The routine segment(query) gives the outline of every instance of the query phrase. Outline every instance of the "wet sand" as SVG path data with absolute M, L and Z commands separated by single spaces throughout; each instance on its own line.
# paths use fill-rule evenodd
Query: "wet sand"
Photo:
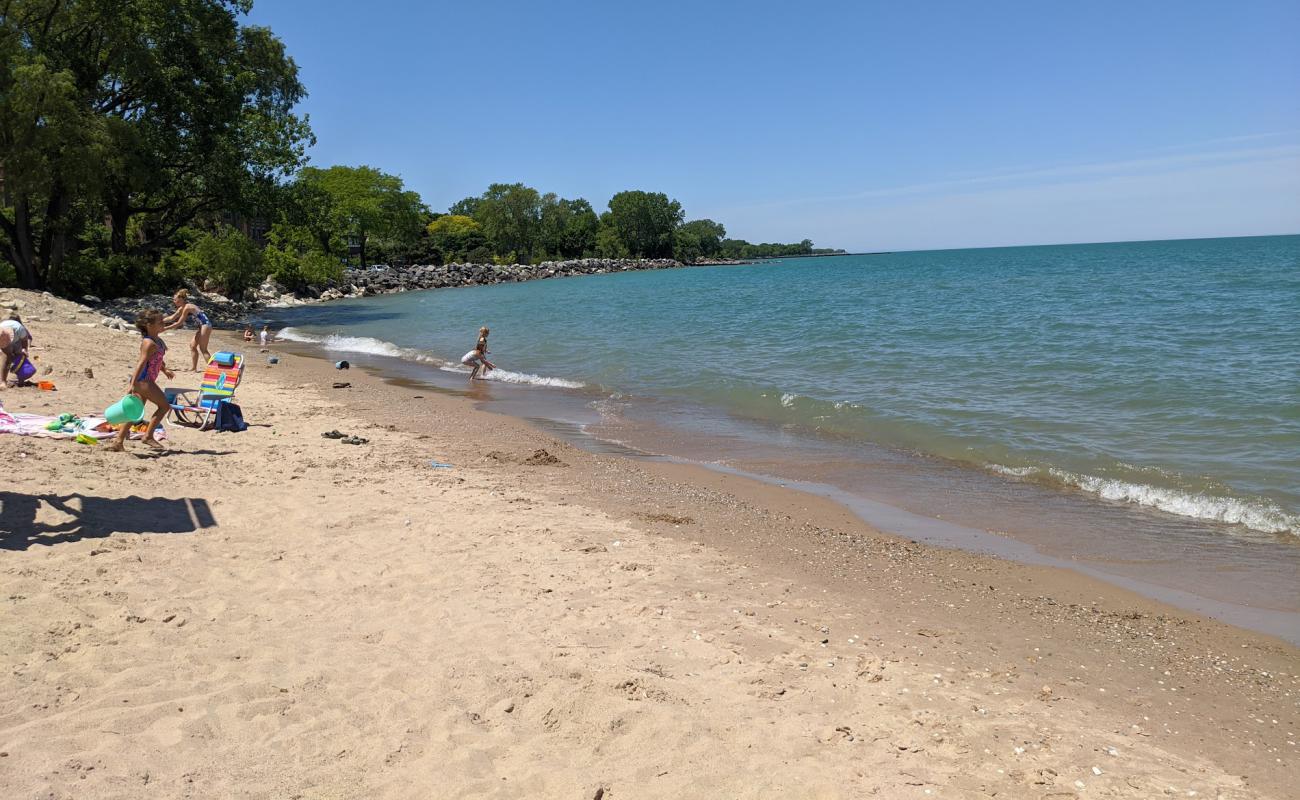
M 0 457 L 15 468 L 0 493 L 0 582 L 0 793 L 7 797 L 864 797 L 1288 797 L 1297 758 L 1300 651 L 1280 640 L 1199 617 L 1077 573 L 910 542 L 869 529 L 850 509 L 818 496 L 688 465 L 588 453 L 524 421 L 475 409 L 495 388 L 478 384 L 468 399 L 287 353 L 272 367 L 254 347 L 239 398 L 253 429 L 236 435 L 173 429 L 169 455 L 113 454 L 65 441 L 0 436 Z M 69 304 L 3 291 L 28 301 L 41 364 L 53 367 L 60 392 L 0 391 L 5 409 L 40 413 L 101 408 L 118 395 L 139 338 L 102 329 Z M 320 437 L 334 428 L 369 439 L 357 447 Z M 168 336 L 177 363 L 186 339 Z

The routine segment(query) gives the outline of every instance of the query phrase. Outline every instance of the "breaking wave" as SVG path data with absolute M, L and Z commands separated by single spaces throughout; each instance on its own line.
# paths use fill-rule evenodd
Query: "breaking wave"
M 1001 475 L 1044 483 L 1069 486 L 1111 501 L 1130 503 L 1185 517 L 1243 526 L 1260 532 L 1300 534 L 1300 517 L 1265 499 L 1245 499 L 1132 482 L 1114 478 L 1105 478 L 1048 467 L 1011 467 L 989 463 L 986 468 Z
M 444 363 L 442 359 L 435 358 L 429 354 L 414 349 L 401 347 L 390 342 L 369 337 L 361 337 L 333 334 L 322 336 L 302 332 L 292 327 L 286 327 L 277 333 L 277 339 L 314 344 L 331 351 L 369 354 L 432 363 Z

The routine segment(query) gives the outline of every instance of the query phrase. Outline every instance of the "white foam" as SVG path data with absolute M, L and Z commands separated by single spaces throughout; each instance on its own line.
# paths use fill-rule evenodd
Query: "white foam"
M 780 403 L 783 407 L 788 408 L 793 407 L 794 403 L 798 399 L 798 395 L 790 393 L 781 394 Z
M 1186 517 L 1243 526 L 1260 532 L 1300 534 L 1300 516 L 1290 514 L 1277 505 L 1266 500 L 1250 500 L 1200 493 L 1075 473 L 1055 468 L 1042 469 L 1035 467 L 1010 467 L 988 463 L 985 467 L 996 473 L 1019 478 L 1027 478 L 1046 475 L 1059 482 L 1096 495 L 1107 500 L 1131 503 Z
M 278 332 L 277 337 L 284 340 L 315 344 L 332 351 L 370 354 L 436 364 L 444 371 L 467 374 L 469 369 L 460 364 L 446 361 L 414 349 L 401 347 L 390 342 L 369 337 L 358 337 L 333 334 L 322 336 L 299 331 L 292 327 L 287 327 Z M 585 387 L 584 383 L 561 378 L 543 376 L 500 369 L 489 370 L 482 379 L 505 383 L 576 389 Z
M 584 383 L 561 378 L 542 376 L 531 374 L 514 372 L 498 368 L 481 375 L 479 379 L 504 383 L 532 385 L 559 388 L 568 388 L 575 389 L 585 387 Z M 448 364 L 439 367 L 444 371 L 468 375 L 471 369 L 460 364 Z
M 987 464 L 986 468 L 996 473 L 1013 477 L 1027 477 L 1040 472 L 1036 467 L 1012 467 L 996 464 Z
M 484 377 L 485 380 L 507 383 L 535 385 L 540 386 L 575 389 L 582 388 L 586 385 L 580 382 L 554 377 L 540 376 L 532 374 L 514 372 L 500 368 L 488 371 Z
M 277 338 L 284 340 L 316 344 L 330 351 L 360 353 L 442 364 L 441 360 L 420 351 L 408 348 L 404 348 L 390 342 L 369 337 L 358 337 L 333 334 L 321 336 L 302 332 L 288 326 L 277 333 Z

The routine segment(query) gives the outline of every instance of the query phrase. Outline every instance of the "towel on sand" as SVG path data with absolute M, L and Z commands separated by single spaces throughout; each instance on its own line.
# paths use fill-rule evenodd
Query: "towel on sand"
M 46 429 L 50 423 L 58 420 L 59 416 L 52 416 L 29 414 L 9 414 L 0 403 L 0 434 L 9 434 L 47 438 L 66 439 L 74 439 L 79 435 L 85 435 L 100 440 L 110 438 L 116 434 L 116 428 L 108 424 L 102 415 L 90 415 L 81 417 L 78 423 L 53 431 Z M 139 440 L 147 423 L 141 422 L 134 426 L 130 438 Z M 161 424 L 156 431 L 155 437 L 160 440 L 167 438 Z

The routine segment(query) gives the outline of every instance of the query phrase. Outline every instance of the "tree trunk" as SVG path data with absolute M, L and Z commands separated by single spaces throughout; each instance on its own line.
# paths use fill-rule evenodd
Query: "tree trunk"
M 29 203 L 26 198 L 21 198 L 14 205 L 14 230 L 10 245 L 13 256 L 12 260 L 16 271 L 20 288 L 31 290 L 39 290 L 43 288 L 32 241 Z
M 61 266 L 66 248 L 68 234 L 65 228 L 67 221 L 65 217 L 70 206 L 70 199 L 57 182 L 52 190 L 46 207 L 39 250 L 36 254 L 40 282 L 43 288 L 49 284 Z
M 128 253 L 127 228 L 130 216 L 129 203 L 127 197 L 123 195 L 115 195 L 110 200 L 109 206 L 110 222 L 110 244 L 111 252 L 116 255 L 124 255 Z

